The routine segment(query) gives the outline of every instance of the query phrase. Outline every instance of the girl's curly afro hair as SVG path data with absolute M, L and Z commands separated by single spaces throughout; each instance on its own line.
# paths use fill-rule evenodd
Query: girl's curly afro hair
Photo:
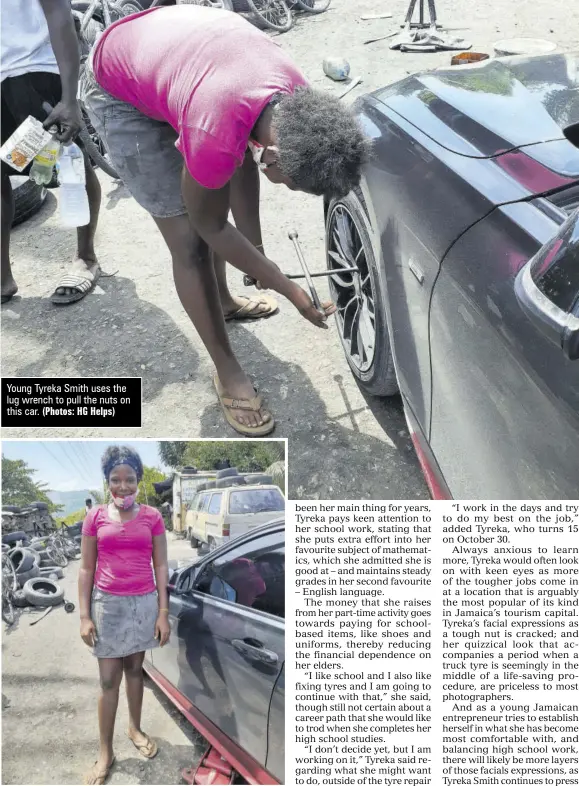
M 282 172 L 292 180 L 299 190 L 319 196 L 342 198 L 359 184 L 363 167 L 371 156 L 371 142 L 363 133 L 352 111 L 343 106 L 337 98 L 324 92 L 307 87 L 300 87 L 291 95 L 284 96 L 279 103 L 273 119 L 279 153 L 279 166 Z
M 103 474 L 107 482 L 114 467 L 120 464 L 127 464 L 133 468 L 137 476 L 139 482 L 143 476 L 143 464 L 137 452 L 129 446 L 120 446 L 114 445 L 108 447 L 105 451 L 101 459 L 101 465 Z

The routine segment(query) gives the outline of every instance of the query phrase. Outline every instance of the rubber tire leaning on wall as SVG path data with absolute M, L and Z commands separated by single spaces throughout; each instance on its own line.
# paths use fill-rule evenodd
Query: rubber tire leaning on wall
M 44 607 L 52 606 L 60 604 L 64 597 L 64 589 L 54 580 L 44 577 L 34 578 L 24 584 L 23 591 L 25 596 L 29 603 L 35 606 Z M 45 594 L 38 589 L 49 589 L 51 594 Z
M 36 561 L 34 556 L 28 549 L 21 547 L 15 547 L 9 552 L 9 556 L 13 564 L 17 574 L 27 572 L 34 566 Z
M 24 573 L 17 574 L 17 578 L 20 586 L 22 589 L 28 581 L 32 579 L 38 578 L 40 574 L 40 569 L 35 565 L 32 569 Z

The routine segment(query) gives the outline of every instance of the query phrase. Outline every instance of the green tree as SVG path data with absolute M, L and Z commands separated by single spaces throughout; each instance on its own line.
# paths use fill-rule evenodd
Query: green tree
M 153 507 L 160 508 L 163 500 L 157 495 L 153 484 L 160 481 L 165 480 L 165 474 L 158 469 L 144 466 L 144 472 L 143 477 L 139 485 L 139 501 L 149 505 Z
M 184 454 L 187 448 L 188 442 L 178 442 L 164 441 L 158 443 L 158 450 L 160 458 L 164 464 L 174 469 L 180 469 L 184 464 Z
M 186 465 L 192 465 L 201 470 L 214 470 L 218 462 L 228 460 L 232 466 L 236 466 L 241 472 L 265 471 L 269 465 L 277 461 L 285 459 L 285 443 L 278 441 L 267 442 L 261 441 L 220 441 L 159 442 L 159 452 L 163 462 L 172 468 L 179 470 Z
M 63 519 L 59 519 L 57 522 L 58 526 L 60 526 L 62 520 L 66 526 L 70 526 L 80 521 L 83 521 L 85 517 L 85 509 L 81 507 L 81 509 L 69 515 Z
M 27 463 L 21 460 L 12 460 L 2 456 L 2 504 L 23 507 L 33 502 L 43 502 L 47 504 L 50 513 L 57 513 L 62 510 L 64 506 L 53 503 L 48 496 L 50 490 L 46 484 L 36 482 L 33 477 L 37 470 L 29 467 Z

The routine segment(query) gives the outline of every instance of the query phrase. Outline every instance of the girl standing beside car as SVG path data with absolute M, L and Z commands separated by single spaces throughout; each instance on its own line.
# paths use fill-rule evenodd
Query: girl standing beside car
M 143 465 L 137 453 L 129 447 L 111 446 L 104 452 L 101 462 L 103 473 L 111 498 L 110 504 L 93 507 L 88 513 L 83 524 L 79 579 L 80 635 L 98 661 L 101 691 L 98 702 L 100 745 L 99 756 L 84 778 L 84 784 L 104 784 L 114 762 L 113 737 L 121 681 L 124 675 L 129 714 L 128 737 L 145 758 L 153 758 L 157 752 L 157 743 L 141 730 L 141 713 L 144 687 L 142 666 L 146 651 L 166 643 L 170 633 L 168 618 L 168 571 L 165 527 L 160 513 L 155 509 L 137 502 L 139 483 L 143 476 Z

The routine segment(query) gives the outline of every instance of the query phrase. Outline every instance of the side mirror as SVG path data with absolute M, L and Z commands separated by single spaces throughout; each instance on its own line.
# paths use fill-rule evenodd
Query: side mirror
M 521 307 L 531 322 L 553 342 L 561 348 L 566 357 L 573 361 L 579 359 L 579 208 L 566 220 L 555 237 L 542 247 L 538 253 L 528 261 L 518 274 L 515 281 L 515 293 Z

